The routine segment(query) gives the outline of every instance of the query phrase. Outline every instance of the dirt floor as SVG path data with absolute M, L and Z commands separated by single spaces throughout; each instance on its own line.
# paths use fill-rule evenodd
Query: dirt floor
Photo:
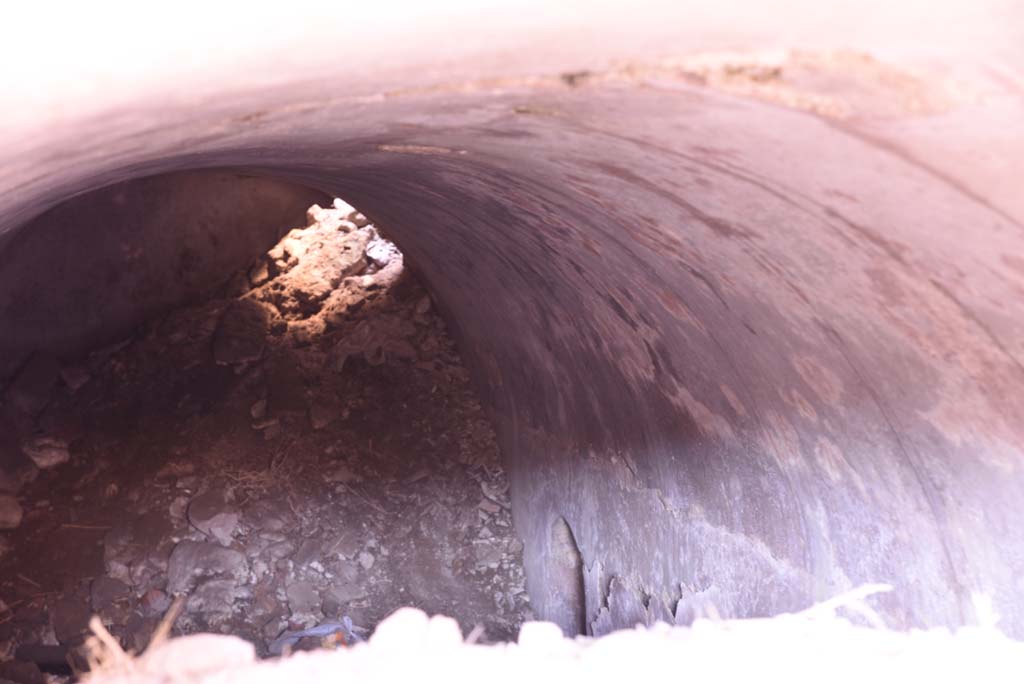
M 403 265 L 403 256 L 354 210 L 339 202 L 334 209 L 311 208 L 307 227 L 291 231 L 275 248 L 208 301 L 174 311 L 130 338 L 70 366 L 42 357 L 33 358 L 6 390 L 3 467 L 18 497 L 0 497 L 0 557 L 0 662 L 0 681 L 40 682 L 34 663 L 58 672 L 66 659 L 83 668 L 88 619 L 95 613 L 125 649 L 141 651 L 177 594 L 186 599 L 174 633 L 209 631 L 240 636 L 262 655 L 282 650 L 281 634 L 326 623 L 344 624 L 348 642 L 369 634 L 382 619 L 402 605 L 453 616 L 479 641 L 512 640 L 530 613 L 521 560 L 522 544 L 512 528 L 509 499 L 492 428 L 474 395 L 459 357 L 427 293 Z M 295 642 L 294 649 L 321 645 L 318 637 Z

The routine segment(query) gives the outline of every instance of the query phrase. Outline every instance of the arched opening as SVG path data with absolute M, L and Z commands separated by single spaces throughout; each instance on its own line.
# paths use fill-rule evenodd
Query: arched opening
M 942 136 L 893 110 L 889 137 L 844 120 L 779 106 L 772 94 L 792 95 L 797 106 L 828 104 L 784 83 L 789 66 L 737 71 L 734 95 L 700 87 L 682 62 L 561 74 L 548 62 L 541 77 L 505 77 L 472 61 L 477 80 L 464 81 L 439 60 L 427 86 L 422 65 L 410 58 L 396 77 L 378 57 L 402 40 L 390 34 L 359 52 L 366 72 L 335 59 L 320 80 L 262 81 L 246 91 L 222 79 L 183 108 L 161 107 L 148 97 L 190 83 L 185 72 L 143 94 L 95 100 L 104 116 L 22 117 L 0 153 L 0 263 L 32 272 L 32 259 L 8 257 L 42 211 L 96 189 L 154 174 L 224 168 L 304 189 L 345 197 L 392 237 L 430 295 L 429 312 L 440 314 L 494 429 L 509 484 L 509 504 L 533 612 L 578 630 L 576 573 L 552 573 L 552 520 L 567 520 L 583 572 L 586 627 L 596 634 L 657 620 L 686 625 L 703 613 L 741 619 L 796 611 L 863 584 L 887 583 L 894 591 L 865 599 L 890 628 L 960 626 L 985 615 L 975 595 L 988 596 L 1007 634 L 1022 634 L 1021 475 L 1022 414 L 1020 207 L 959 174 L 967 165 L 941 162 L 901 146 L 914 130 L 932 143 Z M 246 382 L 257 351 L 226 342 L 195 393 L 145 394 L 132 412 L 167 400 L 167 416 L 203 416 L 219 404 L 222 388 Z M 274 396 L 257 391 L 235 404 L 238 429 L 262 449 L 310 415 L 295 407 L 273 422 Z M 9 366 L 19 369 L 12 405 L 32 412 L 34 388 L 77 385 L 81 378 L 29 350 Z M 215 498 L 196 488 L 196 532 L 216 539 L 250 501 Z M 296 342 L 325 306 L 268 292 L 268 301 L 286 321 L 281 337 Z M 218 332 L 224 320 L 244 333 L 259 317 L 249 305 L 233 305 L 210 317 L 211 339 L 254 338 Z M 0 627 L 31 618 L 45 632 L 72 610 L 34 612 L 5 598 Z M 388 381 L 384 399 L 405 400 L 373 354 L 341 369 Z M 23 506 L 20 495 L 0 498 L 2 514 L 24 526 L 46 507 Z M 183 587 L 234 580 L 230 553 L 204 578 L 181 574 Z M 379 542 L 354 554 L 357 574 L 383 568 Z M 268 360 L 266 374 L 308 380 L 285 356 Z M 54 546 L 76 544 L 98 533 L 76 519 Z M 27 445 L 41 460 L 61 461 L 60 444 L 45 440 Z M 887 84 L 912 84 L 868 60 L 854 59 Z M 274 600 L 300 604 L 311 596 L 305 585 Z M 94 301 L 105 292 L 99 275 L 78 301 Z M 312 530 L 289 520 L 279 535 L 300 536 Z M 470 545 L 493 563 L 487 535 Z M 16 462 L 3 486 L 17 486 L 23 474 Z M 259 482 L 225 470 L 237 480 L 258 495 Z M 25 464 L 24 441 L 5 438 Z M 173 365 L 179 351 L 145 360 Z M 747 85 L 774 105 L 743 97 Z M 336 465 L 325 444 L 317 464 Z M 962 129 L 964 150 L 980 141 Z M 236 266 L 251 286 L 250 262 Z M 46 102 L 85 105 L 79 96 Z M 274 458 L 272 476 L 289 463 Z
M 382 619 L 403 605 L 453 616 L 480 642 L 512 640 L 530 611 L 522 563 L 522 543 L 513 527 L 507 479 L 491 424 L 435 304 L 399 251 L 368 218 L 341 200 L 328 201 L 300 186 L 223 171 L 152 177 L 105 188 L 63 204 L 40 217 L 11 246 L 0 317 L 15 334 L 6 338 L 7 358 L 23 357 L 4 390 L 4 543 L 0 560 L 5 615 L 0 635 L 18 658 L 57 672 L 86 663 L 82 644 L 94 613 L 120 642 L 142 650 L 177 597 L 181 600 L 174 633 L 210 631 L 242 636 L 264 654 L 319 645 L 324 634 L 303 637 L 304 630 L 344 624 L 349 639 L 366 637 Z

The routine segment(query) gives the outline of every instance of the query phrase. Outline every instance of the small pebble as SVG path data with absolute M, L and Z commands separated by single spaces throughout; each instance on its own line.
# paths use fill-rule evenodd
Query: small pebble
M 20 525 L 23 517 L 23 509 L 17 500 L 13 496 L 5 495 L 0 495 L 0 529 L 15 529 Z
M 360 564 L 364 569 L 368 570 L 372 568 L 374 564 L 376 558 L 371 553 L 363 551 L 359 555 L 358 560 Z
M 253 420 L 260 421 L 265 417 L 267 408 L 267 399 L 260 399 L 253 404 L 250 408 L 250 414 Z

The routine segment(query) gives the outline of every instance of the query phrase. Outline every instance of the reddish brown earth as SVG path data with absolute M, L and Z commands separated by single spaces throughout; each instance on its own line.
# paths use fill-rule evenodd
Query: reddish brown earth
M 0 649 L 38 660 L 57 660 L 80 645 L 94 612 L 127 649 L 141 650 L 175 594 L 187 597 L 174 633 L 212 631 L 242 636 L 262 653 L 281 632 L 350 617 L 358 634 L 367 634 L 390 612 L 405 604 L 456 617 L 482 640 L 512 640 L 529 612 L 521 561 L 522 545 L 512 529 L 506 483 L 492 429 L 430 298 L 403 264 L 402 256 L 357 214 L 346 210 L 311 210 L 309 227 L 296 230 L 208 301 L 174 311 L 121 343 L 61 369 L 35 401 L 46 406 L 35 419 L 7 410 L 21 445 L 48 445 L 55 456 L 20 493 L 24 521 L 0 539 Z

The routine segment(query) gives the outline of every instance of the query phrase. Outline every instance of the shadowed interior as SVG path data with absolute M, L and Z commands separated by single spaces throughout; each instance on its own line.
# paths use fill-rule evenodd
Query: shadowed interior
M 61 158 L 26 155 L 0 188 L 0 234 L 13 235 L 32 218 L 75 194 L 129 179 L 172 171 L 216 169 L 271 178 L 347 199 L 388 232 L 421 276 L 442 311 L 494 422 L 511 485 L 514 523 L 523 540 L 527 583 L 534 610 L 570 631 L 600 632 L 659 619 L 684 621 L 710 603 L 724 616 L 757 616 L 798 609 L 864 582 L 891 582 L 896 590 L 873 601 L 893 627 L 972 622 L 974 593 L 990 594 L 1009 634 L 1024 635 L 1024 534 L 1017 523 L 1024 485 L 1019 469 L 1024 413 L 1018 390 L 1024 375 L 1015 321 L 1024 318 L 1024 276 L 1008 257 L 1020 248 L 1021 225 L 903 155 L 812 116 L 683 86 L 665 90 L 590 86 L 430 93 L 309 109 L 278 107 L 272 92 L 259 116 L 244 118 L 259 95 L 164 118 L 182 126 L 149 128 L 140 120 L 84 122 L 79 131 L 103 142 L 102 148 L 69 146 Z M 988 231 L 987 241 L 963 241 L 965 225 Z

